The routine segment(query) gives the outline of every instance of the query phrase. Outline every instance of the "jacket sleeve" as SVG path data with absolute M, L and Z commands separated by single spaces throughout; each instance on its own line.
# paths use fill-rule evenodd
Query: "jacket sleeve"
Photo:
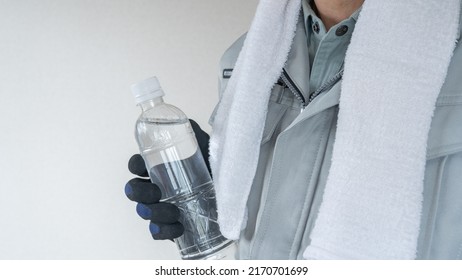
M 218 74 L 218 86 L 219 100 L 220 100 L 225 90 L 228 82 L 230 78 L 239 54 L 244 42 L 246 33 L 240 37 L 226 50 L 221 58 L 219 65 Z M 219 101 L 215 107 L 209 120 L 209 124 L 212 125 L 216 114 L 217 109 L 221 101 Z

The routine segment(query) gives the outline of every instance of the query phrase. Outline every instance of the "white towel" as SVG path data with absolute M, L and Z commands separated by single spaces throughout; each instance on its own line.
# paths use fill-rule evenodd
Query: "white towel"
M 460 4 L 460 0 L 427 0 L 423 1 L 381 0 L 365 0 L 346 57 L 337 130 L 332 159 L 332 164 L 316 223 L 311 235 L 311 244 L 304 253 L 304 258 L 327 259 L 415 259 L 419 235 L 426 153 L 426 144 L 436 100 L 445 78 L 457 37 Z
M 220 101 L 213 124 L 213 131 L 210 141 L 210 159 L 217 199 L 218 220 L 222 234 L 226 237 L 234 240 L 238 239 L 245 217 L 246 202 L 256 170 L 259 152 L 269 99 L 269 93 L 275 83 L 280 76 L 288 55 L 294 35 L 300 9 L 300 0 L 261 0 L 257 8 L 256 14 L 241 51 L 226 89 Z
M 307 258 L 362 258 L 414 258 L 419 228 L 427 137 L 437 96 L 443 83 L 455 43 L 460 0 L 429 0 L 413 1 L 391 0 L 366 0 L 357 24 L 347 54 L 340 103 L 340 111 L 331 169 L 319 214 L 311 236 L 312 242 L 303 256 Z M 290 48 L 300 7 L 300 0 L 261 0 L 254 19 L 226 90 L 220 102 L 214 122 L 210 146 L 212 170 L 217 193 L 218 212 L 221 231 L 228 238 L 237 240 L 245 219 L 245 206 L 258 162 L 259 150 L 271 87 L 278 79 Z

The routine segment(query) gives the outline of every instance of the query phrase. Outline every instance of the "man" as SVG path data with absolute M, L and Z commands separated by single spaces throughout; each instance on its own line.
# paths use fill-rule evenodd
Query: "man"
M 437 2 L 430 0 L 413 10 L 412 3 L 368 1 L 342 0 L 334 1 L 302 1 L 302 13 L 292 24 L 291 19 L 297 17 L 297 1 L 261 1 L 251 31 L 230 47 L 222 58 L 220 77 L 221 102 L 212 116 L 211 166 L 217 191 L 220 226 L 226 237 L 238 240 L 238 257 L 242 259 L 377 258 L 462 259 L 462 191 L 459 171 L 462 165 L 462 130 L 459 125 L 462 118 L 462 83 L 458 77 L 462 67 L 462 50 L 458 44 L 453 50 L 454 39 L 460 39 L 460 27 L 454 28 L 450 20 L 442 21 L 443 31 L 431 26 L 415 26 L 416 22 L 435 17 L 433 22 L 460 7 L 460 2 L 453 1 L 454 7 L 443 7 L 432 15 L 429 11 Z M 418 49 L 424 57 L 412 57 L 414 42 L 433 50 L 427 54 L 423 48 Z M 424 31 L 447 34 L 427 43 Z M 447 16 L 460 26 L 459 13 Z M 276 39 L 264 36 L 265 28 L 273 32 Z M 258 91 L 266 86 L 271 90 L 267 99 L 265 90 Z M 255 118 L 241 121 L 244 114 Z M 416 31 L 416 38 L 406 36 L 411 33 Z M 161 225 L 167 233 L 168 225 Z

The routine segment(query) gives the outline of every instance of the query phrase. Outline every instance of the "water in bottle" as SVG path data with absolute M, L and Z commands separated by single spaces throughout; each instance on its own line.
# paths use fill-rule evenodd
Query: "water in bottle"
M 224 258 L 223 249 L 227 247 L 232 243 L 221 235 L 217 221 L 216 203 L 213 183 L 203 158 L 187 116 L 179 109 L 163 102 L 163 92 L 156 78 L 152 77 L 132 86 L 132 90 L 137 103 L 142 108 L 142 113 L 137 122 L 135 134 L 142 156 L 144 160 L 152 182 L 158 185 L 163 193 L 161 201 L 172 203 L 179 207 L 181 213 L 180 220 L 185 229 L 184 234 L 175 240 L 183 259 L 215 259 Z

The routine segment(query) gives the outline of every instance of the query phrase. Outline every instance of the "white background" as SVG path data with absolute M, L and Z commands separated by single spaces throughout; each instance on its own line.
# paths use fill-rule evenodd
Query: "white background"
M 248 29 L 257 4 L 257 0 L 56 0 L 0 0 L 0 248 L 0 259 L 175 259 L 179 257 L 172 241 L 153 241 L 148 230 L 148 223 L 136 215 L 135 204 L 126 198 L 123 191 L 125 183 L 132 177 L 126 168 L 128 159 L 137 149 L 133 134 L 134 123 L 139 113 L 129 89 L 130 85 L 152 75 L 157 75 L 167 95 L 165 100 L 183 109 L 188 116 L 196 120 L 206 131 L 210 131 L 207 121 L 217 100 L 217 66 L 222 52 L 238 37 Z

